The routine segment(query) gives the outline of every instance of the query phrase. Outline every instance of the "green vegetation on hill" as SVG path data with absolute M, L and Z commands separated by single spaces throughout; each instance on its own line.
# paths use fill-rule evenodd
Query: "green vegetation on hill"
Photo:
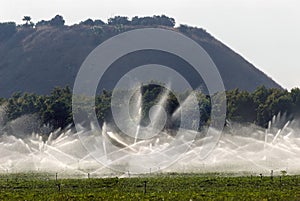
M 275 89 L 268 89 L 264 87 L 258 87 L 254 92 L 250 93 L 246 91 L 232 90 L 226 92 L 227 98 L 227 119 L 235 122 L 248 123 L 254 123 L 265 128 L 274 115 L 286 113 L 288 118 L 296 118 L 300 113 L 300 88 L 293 89 L 289 92 L 285 90 Z M 54 128 L 63 128 L 72 123 L 73 119 L 72 112 L 72 93 L 69 87 L 63 88 L 55 88 L 50 95 L 42 95 L 23 93 L 15 93 L 11 98 L 5 99 L 0 99 L 7 115 L 6 121 L 8 122 L 24 115 L 29 114 L 38 114 L 42 124 L 47 124 Z M 104 90 L 101 94 L 96 96 L 95 101 L 96 108 L 95 108 L 97 117 L 100 123 L 111 121 L 111 92 Z M 147 119 L 149 110 L 153 105 L 157 103 L 161 88 L 157 85 L 145 85 L 142 89 L 143 111 L 143 117 Z M 199 92 L 197 92 L 201 117 L 200 127 L 206 125 L 209 121 L 211 106 L 210 101 L 210 97 Z M 169 116 L 178 108 L 179 100 L 171 93 L 167 100 L 167 112 Z M 186 99 L 187 93 L 176 94 L 182 100 Z M 173 124 L 169 124 L 170 128 L 177 127 Z M 83 123 L 87 119 L 82 119 Z
M 54 180 L 53 176 L 47 175 L 23 174 L 7 174 L 0 176 L 0 200 L 182 200 L 272 200 L 299 200 L 300 196 L 300 181 L 299 176 L 291 176 L 261 177 L 257 176 L 245 177 L 227 177 L 215 175 L 207 175 L 187 174 L 151 176 L 138 178 L 127 178 L 75 179 L 62 179 Z
M 180 32 L 194 40 L 204 48 L 212 58 L 218 69 L 224 82 L 225 88 L 228 90 L 238 88 L 242 90 L 253 91 L 259 86 L 263 85 L 269 88 L 281 88 L 278 84 L 239 55 L 223 44 L 201 28 L 191 27 L 187 25 L 182 25 L 175 27 L 175 19 L 163 15 L 150 17 L 133 17 L 132 19 L 122 16 L 111 17 L 106 23 L 99 19 L 94 20 L 88 19 L 77 24 L 67 26 L 62 16 L 58 15 L 49 20 L 44 20 L 34 23 L 30 16 L 24 16 L 24 24 L 18 26 L 13 22 L 8 22 L 0 23 L 0 97 L 10 97 L 16 91 L 41 94 L 50 94 L 51 90 L 55 87 L 73 86 L 78 71 L 85 58 L 91 51 L 105 40 L 123 32 L 135 29 L 146 28 L 162 28 Z M 139 51 L 126 57 L 116 61 L 114 68 L 111 72 L 104 77 L 105 89 L 111 90 L 116 83 L 116 79 L 121 76 L 122 69 L 152 63 L 156 63 L 171 67 L 182 73 L 192 86 L 205 87 L 201 79 L 196 79 L 192 72 L 187 71 L 190 67 L 188 63 L 171 54 L 154 51 Z

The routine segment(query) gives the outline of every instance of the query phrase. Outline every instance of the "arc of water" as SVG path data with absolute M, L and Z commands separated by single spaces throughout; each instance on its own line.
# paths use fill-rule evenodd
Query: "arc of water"
M 106 143 L 105 136 L 107 133 L 106 121 L 105 123 L 104 121 L 102 128 L 102 142 L 104 154 L 107 160 L 107 154 Z
M 286 130 L 286 129 L 288 126 L 290 122 L 289 120 L 284 126 L 282 129 L 279 129 L 274 138 L 272 142 L 274 144 L 276 141 L 278 137 L 279 137 L 282 132 L 282 131 Z

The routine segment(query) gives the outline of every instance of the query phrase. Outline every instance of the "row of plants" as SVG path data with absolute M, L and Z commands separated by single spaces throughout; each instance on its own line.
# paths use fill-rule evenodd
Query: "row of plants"
M 8 174 L 4 175 L 0 175 L 0 199 L 3 200 L 298 200 L 300 196 L 300 180 L 299 176 L 277 176 L 273 178 L 266 176 L 262 177 L 258 176 L 229 177 L 216 175 L 199 175 L 195 174 L 187 175 L 176 174 L 176 175 L 167 174 L 156 176 L 151 176 L 131 178 L 100 178 L 78 179 L 63 179 L 53 180 L 49 175 L 19 174 Z

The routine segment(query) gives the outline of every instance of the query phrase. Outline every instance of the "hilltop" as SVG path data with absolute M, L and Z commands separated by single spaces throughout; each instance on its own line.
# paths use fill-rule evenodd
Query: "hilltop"
M 204 30 L 205 29 L 181 25 L 175 28 L 175 19 L 164 16 L 142 17 L 144 18 L 135 17 L 130 20 L 126 17 L 117 16 L 109 19 L 107 24 L 100 20 L 93 20 L 89 19 L 77 24 L 66 26 L 61 16 L 57 15 L 52 19 L 48 21 L 43 20 L 35 24 L 24 18 L 26 23 L 22 25 L 17 25 L 13 22 L 0 23 L 0 97 L 9 97 L 15 92 L 31 92 L 39 94 L 49 94 L 52 89 L 56 86 L 62 87 L 67 85 L 72 87 L 77 73 L 82 63 L 88 54 L 96 47 L 107 39 L 118 34 L 129 30 L 141 28 L 154 27 L 169 29 L 183 33 L 197 42 L 208 52 L 219 70 L 224 82 L 226 90 L 237 88 L 242 90 L 253 91 L 259 86 L 263 85 L 268 88 L 282 88 L 277 83 L 238 54 Z M 147 53 L 147 59 L 159 61 L 162 64 L 179 66 L 184 69 L 186 64 L 168 54 L 158 54 L 154 51 L 147 52 L 140 52 L 130 55 L 115 63 L 115 69 L 104 81 L 107 89 L 111 88 L 114 84 L 118 76 L 114 76 L 117 71 L 124 66 L 131 65 L 133 59 L 136 65 L 141 63 Z M 191 78 L 192 82 L 196 81 Z

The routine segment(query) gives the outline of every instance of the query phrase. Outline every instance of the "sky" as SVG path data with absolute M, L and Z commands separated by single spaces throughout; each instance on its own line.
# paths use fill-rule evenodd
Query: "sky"
M 300 57 L 300 0 L 146 0 L 85 0 L 85 1 L 73 0 L 1 0 L 0 5 L 0 22 L 14 21 L 21 24 L 23 16 L 28 15 L 32 17 L 32 21 L 36 22 L 42 19 L 49 20 L 57 14 L 62 15 L 68 24 L 78 23 L 89 18 L 94 19 L 101 19 L 105 21 L 109 18 L 118 15 L 131 17 L 138 16 L 151 16 L 164 14 L 175 19 L 177 24 L 186 24 L 203 28 L 232 49 L 241 55 L 285 88 L 290 89 L 294 87 L 300 87 L 300 65 L 298 61 Z

